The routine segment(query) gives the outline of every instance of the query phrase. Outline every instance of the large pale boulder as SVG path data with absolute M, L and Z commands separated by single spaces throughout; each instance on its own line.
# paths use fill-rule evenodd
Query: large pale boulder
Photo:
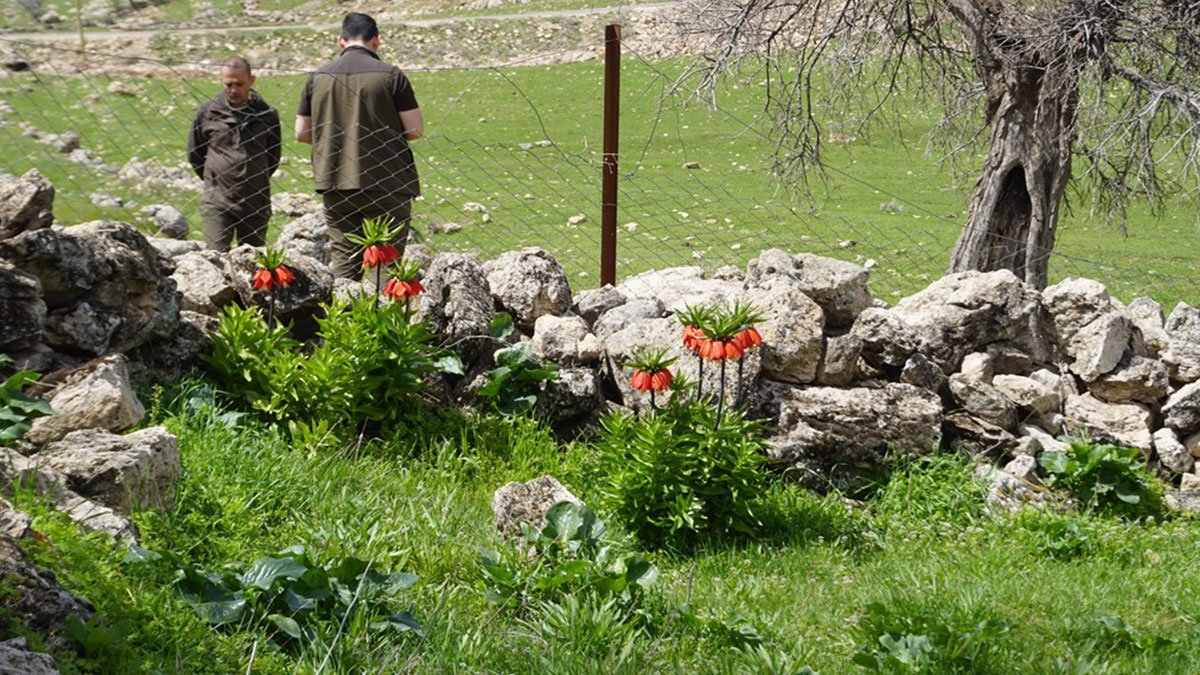
M 522 327 L 531 328 L 539 317 L 548 314 L 562 314 L 572 306 L 571 290 L 564 270 L 551 254 L 540 248 L 528 247 L 518 251 L 508 252 L 484 264 L 484 270 L 491 294 L 513 317 L 515 322 Z
M 323 264 L 327 263 L 330 244 L 327 225 L 321 212 L 305 214 L 283 226 L 276 241 L 276 246 L 282 249 L 289 258 L 298 257 L 306 257 L 311 258 Z
M 1118 367 L 1088 385 L 1088 391 L 1098 398 L 1111 402 L 1128 402 L 1132 401 L 1154 405 L 1166 397 L 1169 389 L 1169 380 L 1167 368 L 1160 360 L 1128 354 Z
M 174 268 L 172 260 L 155 249 L 141 233 L 128 224 L 108 221 L 97 221 L 62 229 L 54 228 L 31 231 L 0 242 L 0 257 L 39 278 L 49 312 L 47 320 L 47 340 L 61 350 L 96 355 L 127 350 L 170 333 L 178 320 L 179 296 L 170 275 Z
M 1200 381 L 1187 385 L 1173 393 L 1167 400 L 1162 409 L 1165 426 L 1176 431 L 1180 437 L 1185 437 L 1200 430 Z
M 1071 360 L 1071 370 L 1076 373 L 1086 382 L 1091 382 L 1116 368 L 1127 352 L 1133 335 L 1131 322 L 1109 295 L 1103 284 L 1092 280 L 1071 278 L 1046 288 L 1042 294 L 1043 305 L 1051 316 L 1057 344 Z
M 704 271 L 701 267 L 679 267 L 648 271 L 623 280 L 616 289 L 630 300 L 655 300 L 660 301 L 667 312 L 678 312 L 688 305 L 726 305 L 742 297 L 742 284 L 733 281 L 705 278 Z
M 1181 383 L 1190 383 L 1200 380 L 1200 308 L 1193 307 L 1181 301 L 1168 318 L 1165 325 L 1165 331 L 1168 336 L 1168 347 L 1161 357 L 1167 366 L 1172 380 Z
M 963 375 L 975 380 L 987 383 L 991 383 L 995 373 L 994 363 L 992 357 L 988 354 L 984 352 L 973 352 L 963 357 L 959 372 Z
M 949 378 L 949 388 L 954 400 L 960 408 L 972 416 L 987 422 L 1009 432 L 1015 429 L 1018 420 L 1016 406 L 1011 400 L 993 385 L 971 378 L 960 373 L 956 373 Z
M 163 427 L 150 427 L 125 436 L 121 436 L 98 430 L 75 431 L 46 447 L 36 458 L 66 476 L 69 487 L 81 496 L 94 500 L 124 514 L 129 514 L 136 508 L 172 508 L 181 470 L 178 440 Z
M 781 278 L 769 282 L 753 294 L 753 307 L 762 314 L 763 320 L 756 325 L 763 339 L 762 352 L 762 372 L 764 377 L 780 381 L 801 384 L 813 382 L 822 363 L 824 316 L 822 309 L 800 289 L 793 279 Z
M 12 504 L 0 496 L 0 536 L 5 536 L 15 539 L 19 539 L 29 534 L 29 529 L 32 524 L 32 518 L 27 514 L 14 508 Z
M 4 675 L 59 675 L 60 671 L 54 658 L 49 654 L 41 652 L 30 651 L 27 644 L 26 638 L 22 636 L 0 642 L 0 664 L 4 664 L 0 672 Z
M 606 285 L 600 288 L 584 290 L 576 295 L 574 308 L 577 314 L 585 320 L 590 328 L 601 315 L 610 310 L 625 304 L 628 300 L 625 295 L 611 285 Z
M 593 331 L 597 337 L 603 340 L 635 323 L 648 319 L 655 319 L 664 317 L 666 311 L 661 301 L 656 298 L 634 299 L 616 306 L 599 314 L 593 325 Z
M 161 373 L 183 373 L 191 366 L 197 364 L 200 356 L 209 352 L 212 346 L 212 334 L 218 327 L 218 318 L 209 315 L 183 310 L 180 314 L 178 323 L 175 330 L 165 338 L 144 345 L 137 350 L 136 356 L 141 362 L 153 364 Z
M 556 378 L 542 383 L 535 408 L 535 415 L 553 425 L 580 419 L 595 412 L 601 407 L 603 399 L 601 395 L 598 373 L 592 368 L 567 368 L 560 369 Z
M 440 253 L 433 259 L 423 279 L 427 292 L 426 296 L 433 304 L 431 327 L 451 341 L 455 342 L 472 335 L 487 335 L 489 324 L 495 315 L 495 306 L 489 291 L 483 265 L 477 257 L 471 254 L 451 253 Z
M 823 310 L 828 324 L 832 326 L 847 326 L 852 324 L 860 312 L 872 305 L 872 298 L 867 288 L 869 272 L 863 267 L 842 261 L 806 253 L 791 255 L 778 249 L 769 249 L 748 263 L 745 284 L 748 289 L 763 285 L 764 281 L 776 275 L 788 277 L 795 281 L 797 288 L 814 300 Z
M 891 383 L 876 389 L 860 388 L 802 387 L 766 382 L 761 393 L 768 419 L 778 433 L 770 441 L 769 455 L 773 461 L 784 464 L 811 463 L 823 465 L 877 463 L 889 457 L 922 455 L 936 450 L 940 434 L 942 403 L 935 394 L 911 385 Z
M 571 365 L 596 362 L 603 354 L 603 343 L 591 333 L 585 320 L 578 316 L 563 317 L 552 315 L 544 315 L 535 321 L 534 334 L 531 341 L 534 358 L 545 360 L 561 365 Z
M 912 355 L 920 349 L 920 337 L 913 328 L 891 310 L 871 307 L 862 311 L 855 320 L 851 332 L 862 341 L 862 358 L 875 367 L 883 369 L 897 369 L 902 367 Z
M 1035 318 L 1039 300 L 1037 292 L 1018 279 L 1010 270 L 990 272 L 967 272 L 948 275 L 937 280 L 921 292 L 903 299 L 892 310 L 921 336 L 924 353 L 948 374 L 956 371 L 965 355 L 994 342 L 1011 340 L 1029 332 Z
M 222 255 L 214 251 L 202 251 L 185 254 L 175 258 L 175 271 L 171 276 L 175 281 L 181 297 L 180 303 L 181 309 L 211 316 L 216 316 L 222 308 L 234 302 L 239 297 L 224 272 L 224 263 Z
M 24 440 L 38 445 L 61 438 L 74 430 L 99 429 L 116 432 L 130 428 L 143 419 L 146 411 L 133 390 L 127 357 L 118 354 L 93 361 L 71 375 L 55 391 L 48 401 L 55 413 L 35 420 Z
M 1186 447 L 1179 439 L 1173 430 L 1167 428 L 1163 428 L 1154 432 L 1152 436 L 1154 448 L 1161 464 L 1173 472 L 1181 474 L 1190 472 L 1194 465 L 1195 460 Z
M 1087 394 L 1080 396 L 1068 396 L 1065 403 L 1064 414 L 1069 427 L 1080 430 L 1085 434 L 1096 440 L 1111 442 L 1148 451 L 1152 450 L 1153 444 L 1151 429 L 1152 415 L 1147 407 L 1134 403 L 1107 403 Z
M 129 519 L 107 507 L 80 496 L 69 489 L 64 475 L 48 466 L 41 457 L 29 458 L 12 450 L 0 448 L 0 494 L 11 495 L 16 485 L 45 497 L 54 507 L 63 512 L 74 522 L 91 531 L 104 533 L 126 544 L 136 541 L 136 529 Z
M 1061 404 L 1061 394 L 1052 387 L 1037 381 L 1031 378 L 1017 375 L 1007 375 L 1001 374 L 994 377 L 991 384 L 1011 401 L 1025 411 L 1039 417 L 1059 411 Z
M 545 515 L 554 504 L 564 501 L 573 503 L 581 507 L 585 505 L 555 478 L 547 475 L 523 483 L 511 482 L 496 490 L 491 501 L 495 527 L 504 536 L 510 538 L 517 537 L 522 533 L 524 524 L 539 529 L 546 527 Z
M 47 310 L 42 294 L 41 285 L 37 277 L 24 272 L 8 262 L 0 259 L 0 350 L 10 350 L 30 346 L 38 341 L 43 333 Z
M 52 208 L 55 192 L 53 185 L 36 169 L 31 169 L 18 179 L 13 179 L 0 174 L 0 239 L 12 237 L 26 231 L 50 227 L 53 220 Z
M 1130 319 L 1133 325 L 1141 334 L 1142 342 L 1149 357 L 1156 358 L 1168 349 L 1169 339 L 1164 327 L 1164 316 L 1162 307 L 1159 303 L 1148 297 L 1138 297 L 1125 306 L 1125 313 Z
M 859 370 L 858 365 L 861 354 L 862 343 L 860 339 L 852 334 L 827 337 L 821 364 L 817 374 L 816 383 L 823 386 L 838 387 L 848 386 L 858 376 Z

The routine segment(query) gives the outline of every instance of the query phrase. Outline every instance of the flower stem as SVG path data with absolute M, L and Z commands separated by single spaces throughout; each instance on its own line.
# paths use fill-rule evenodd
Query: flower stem
M 697 352 L 698 366 L 698 378 L 696 400 L 700 400 L 702 398 L 704 377 L 704 359 Z
M 743 381 L 743 376 L 744 358 L 739 358 L 737 366 L 737 381 L 735 403 L 734 407 L 739 408 L 741 407 L 743 398 L 743 391 L 742 387 Z
M 379 302 L 380 286 L 382 267 L 381 265 L 377 265 L 375 269 L 375 287 L 374 291 L 375 307 L 379 308 Z
M 652 410 L 656 410 L 655 394 L 655 390 L 651 389 L 650 392 L 650 401 Z
M 723 407 L 725 396 L 725 382 L 726 360 L 722 358 L 721 362 L 719 384 L 720 389 L 718 397 L 718 404 L 716 417 L 714 423 L 714 430 L 718 429 L 720 423 L 723 411 Z
M 273 314 L 274 316 L 275 301 L 276 299 L 275 294 L 272 290 L 269 295 L 268 311 L 268 315 L 267 319 L 268 327 L 274 327 Z

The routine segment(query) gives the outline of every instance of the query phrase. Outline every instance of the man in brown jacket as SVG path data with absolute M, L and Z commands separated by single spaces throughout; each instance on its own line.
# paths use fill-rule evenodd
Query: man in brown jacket
M 326 222 L 331 227 L 332 270 L 340 277 L 354 277 L 361 271 L 361 255 L 345 235 L 361 233 L 363 219 L 389 216 L 406 228 L 394 243 L 403 255 L 413 198 L 419 194 L 418 178 L 409 142 L 423 135 L 423 122 L 413 89 L 402 70 L 379 59 L 380 37 L 376 21 L 364 13 L 346 14 L 338 41 L 341 56 L 311 73 L 300 100 L 295 128 L 297 141 L 313 144 L 312 164 L 316 189 L 323 197 Z
M 228 250 L 235 233 L 239 243 L 261 246 L 265 244 L 267 226 L 271 213 L 270 178 L 279 165 L 281 156 L 281 135 L 279 115 L 252 87 L 255 81 L 250 65 L 243 57 L 232 57 L 221 66 L 222 92 L 198 108 L 189 136 L 188 161 L 203 182 L 201 206 L 206 243 L 209 247 L 221 251 Z

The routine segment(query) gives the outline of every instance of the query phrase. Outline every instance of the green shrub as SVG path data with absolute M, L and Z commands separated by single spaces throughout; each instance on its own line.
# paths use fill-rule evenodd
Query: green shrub
M 641 417 L 616 413 L 605 417 L 598 446 L 597 469 L 603 475 L 599 482 L 603 503 L 643 542 L 650 545 L 694 543 L 699 537 L 711 535 L 749 534 L 760 524 L 755 510 L 766 488 L 766 479 L 760 469 L 766 445 L 760 434 L 760 424 L 745 419 L 739 411 L 731 411 L 715 429 L 715 413 L 705 401 L 686 400 L 681 396 L 674 396 L 666 408 L 653 415 Z
M 54 414 L 48 403 L 42 399 L 24 394 L 21 389 L 41 378 L 39 374 L 29 371 L 18 371 L 0 382 L 0 444 L 18 439 L 28 432 L 34 419 Z M 12 362 L 6 355 L 0 353 L 0 367 Z
M 318 565 L 298 546 L 275 555 L 262 558 L 249 565 L 229 565 L 218 571 L 202 569 L 171 553 L 160 555 L 134 545 L 127 559 L 129 564 L 165 568 L 174 574 L 176 587 L 198 616 L 211 626 L 228 626 L 236 629 L 257 628 L 270 630 L 272 642 L 283 648 L 298 647 L 317 633 L 354 617 L 356 625 L 366 625 L 369 631 L 403 633 L 422 630 L 419 624 L 408 612 L 395 609 L 395 595 L 415 584 L 417 576 L 403 572 L 382 572 L 368 562 L 349 557 L 328 565 Z
M 1077 497 L 1084 508 L 1128 518 L 1138 518 L 1148 516 L 1161 517 L 1165 510 L 1162 484 L 1149 471 L 1141 460 L 1139 450 L 1109 445 L 1075 441 L 1066 452 L 1043 452 L 1037 461 L 1046 472 L 1048 485 L 1065 487 Z
M 631 609 L 636 606 L 642 594 L 658 577 L 658 569 L 639 555 L 620 553 L 606 537 L 606 526 L 588 507 L 560 501 L 547 511 L 545 528 L 539 529 L 526 525 L 524 529 L 526 547 L 537 555 L 517 554 L 526 562 L 514 562 L 495 551 L 481 548 L 480 567 L 484 575 L 487 597 L 494 603 L 519 608 L 540 601 L 556 601 L 567 595 L 582 593 L 596 597 L 602 601 L 614 598 L 621 600 L 623 609 Z
M 309 351 L 286 336 L 287 328 L 269 327 L 256 310 L 229 307 L 220 316 L 212 353 L 205 357 L 225 392 L 234 401 L 262 414 L 270 421 L 286 425 L 300 438 L 318 444 L 333 433 L 344 438 L 357 431 L 363 422 L 390 424 L 415 404 L 425 376 L 439 368 L 454 369 L 454 358 L 437 360 L 440 355 L 430 343 L 432 336 L 425 322 L 413 322 L 403 306 L 391 303 L 376 307 L 372 297 L 349 302 L 339 301 L 329 306 L 319 324 L 317 345 Z
M 887 673 L 975 673 L 992 671 L 992 661 L 1002 661 L 1011 629 L 1006 622 L 992 617 L 978 616 L 962 621 L 919 607 L 911 607 L 905 602 L 898 602 L 896 607 L 872 602 L 858 621 L 857 630 L 866 639 L 853 658 L 854 663 L 872 672 Z
M 522 342 L 496 351 L 494 357 L 496 367 L 486 373 L 488 382 L 477 391 L 479 396 L 490 401 L 498 412 L 507 416 L 521 415 L 532 410 L 536 404 L 540 383 L 557 379 L 557 368 L 552 364 L 544 364 L 533 358 L 531 345 L 527 342 Z

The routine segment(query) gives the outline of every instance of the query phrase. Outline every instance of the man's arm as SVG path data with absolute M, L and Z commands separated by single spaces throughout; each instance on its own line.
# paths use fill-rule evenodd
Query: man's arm
M 295 123 L 295 137 L 298 142 L 312 144 L 312 124 L 310 116 L 297 116 Z
M 202 120 L 203 114 L 202 109 L 197 114 L 189 131 L 187 155 L 189 163 L 198 177 L 203 179 L 205 161 L 207 153 L 207 141 L 202 132 Z
M 424 134 L 423 119 L 419 108 L 415 108 L 411 110 L 401 111 L 399 114 L 404 131 L 405 137 L 409 140 L 416 140 Z

